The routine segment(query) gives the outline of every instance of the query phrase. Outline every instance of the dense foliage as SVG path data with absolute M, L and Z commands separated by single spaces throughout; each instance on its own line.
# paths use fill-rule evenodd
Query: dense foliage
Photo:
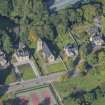
M 64 9 L 54 12 L 51 13 L 48 8 L 45 1 L 43 0 L 0 0 L 0 47 L 5 53 L 11 55 L 18 48 L 17 45 L 21 42 L 25 44 L 30 48 L 35 49 L 36 45 L 37 38 L 39 37 L 49 39 L 53 44 L 57 45 L 58 49 L 62 50 L 65 44 L 71 43 L 70 44 L 74 43 L 78 44 L 79 50 L 79 58 L 86 62 L 76 67 L 78 67 L 83 72 L 87 65 L 93 66 L 92 67 L 93 72 L 94 70 L 94 74 L 97 73 L 104 75 L 105 74 L 105 70 L 103 65 L 105 60 L 105 54 L 104 50 L 94 53 L 91 52 L 91 47 L 88 34 L 87 31 L 89 27 L 94 25 L 93 19 L 96 15 L 101 17 L 101 22 L 102 28 L 100 33 L 105 37 L 104 32 L 105 34 L 105 0 L 94 0 L 94 2 L 87 3 L 82 5 L 80 5 L 76 8 L 72 8 L 68 7 Z M 73 99 L 78 101 L 79 105 L 86 105 L 85 103 L 81 104 L 81 101 L 84 101 L 86 97 L 87 98 L 91 97 L 91 95 L 88 91 L 82 96 L 82 100 L 81 98 Z M 74 68 L 71 66 L 74 66 L 74 63 L 71 59 L 70 62 L 68 61 L 69 68 Z M 70 32 L 74 33 L 73 34 L 73 38 L 77 40 L 73 41 L 72 38 L 68 38 L 71 37 L 66 35 Z M 18 32 L 14 29 L 18 28 L 20 32 Z M 104 91 L 99 89 L 98 91 Z M 91 101 L 93 100 L 89 100 L 89 102 Z M 102 94 L 98 94 L 101 95 L 102 97 Z M 71 100 L 72 99 L 68 100 L 71 101 Z M 92 104 L 87 104 L 90 105 Z

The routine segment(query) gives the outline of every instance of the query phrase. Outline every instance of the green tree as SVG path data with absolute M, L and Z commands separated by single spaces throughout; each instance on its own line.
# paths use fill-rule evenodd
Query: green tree
M 25 43 L 23 44 L 28 44 L 28 35 L 26 33 L 22 32 L 21 32 L 19 36 L 20 40 L 20 42 Z
M 89 64 L 93 65 L 98 63 L 98 58 L 96 54 L 90 53 L 92 54 L 87 55 L 86 59 Z
M 85 18 L 87 22 L 92 22 L 94 16 L 96 16 L 96 9 L 94 5 L 91 5 L 89 4 L 82 7 L 82 8 L 84 12 L 84 18 Z
M 11 0 L 0 0 L 0 14 L 8 16 L 10 13 L 12 9 L 12 5 Z
M 3 48 L 6 53 L 9 54 L 13 51 L 12 47 L 12 43 L 10 37 L 6 34 L 5 33 L 2 37 Z

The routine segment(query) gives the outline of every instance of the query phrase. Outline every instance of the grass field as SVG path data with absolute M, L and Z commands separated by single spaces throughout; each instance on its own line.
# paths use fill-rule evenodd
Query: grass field
M 6 93 L 1 96 L 0 95 L 0 99 L 3 101 L 6 101 L 11 98 L 14 98 L 14 94 L 11 92 L 7 93 Z M 1 91 L 2 91 L 2 90 L 1 89 Z
M 0 69 L 0 84 L 7 84 L 12 83 L 16 81 L 16 78 L 14 72 L 11 70 L 14 68 L 9 68 L 5 69 Z
M 67 70 L 66 69 L 63 63 L 62 62 L 58 62 L 60 63 L 51 64 L 47 66 L 47 74 L 52 73 L 59 72 Z
M 58 82 L 55 83 L 55 87 L 59 93 L 62 99 L 65 97 L 70 96 L 70 95 L 74 88 L 77 88 L 75 87 L 88 91 L 95 88 L 100 85 L 105 82 L 104 77 L 105 76 L 95 75 L 88 75 L 85 77 L 78 77 L 69 79 L 64 81 Z M 69 98 L 66 100 L 64 100 L 64 105 L 79 105 L 73 101 Z M 99 105 L 101 104 L 97 104 L 95 105 Z
M 16 82 L 16 77 L 14 73 L 10 73 L 7 77 L 5 83 L 8 84 L 15 82 Z
M 20 71 L 22 75 L 24 81 L 25 80 L 34 79 L 35 77 L 35 75 L 30 65 L 31 64 L 23 64 L 25 65 L 18 66 L 18 68 Z
M 100 98 L 95 102 L 93 102 L 93 105 L 105 105 L 105 96 L 104 98 Z

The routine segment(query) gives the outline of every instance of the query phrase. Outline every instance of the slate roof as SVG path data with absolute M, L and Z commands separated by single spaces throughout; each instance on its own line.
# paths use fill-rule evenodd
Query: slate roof
M 43 51 L 46 55 L 48 57 L 54 54 L 52 54 L 52 53 L 45 42 L 43 42 Z
M 93 37 L 93 41 L 102 41 L 102 37 L 99 35 L 97 35 Z
M 59 54 L 59 50 L 56 45 L 55 45 L 49 40 L 45 38 L 40 40 L 42 40 L 43 53 L 45 53 L 46 57 L 48 57 L 52 55 L 53 56 L 56 58 L 57 58 Z
M 21 49 L 23 50 L 19 50 L 16 52 L 17 56 L 23 56 L 21 57 L 29 56 L 29 51 L 25 49 Z
M 4 52 L 0 50 L 0 61 L 5 62 L 3 63 L 7 63 L 7 61 L 6 56 Z
M 91 27 L 88 31 L 89 35 L 92 36 L 96 35 L 99 31 L 98 27 Z
M 73 53 L 75 55 L 78 49 L 78 47 L 77 46 L 68 44 L 68 45 L 65 46 L 64 49 L 67 49 L 69 53 Z

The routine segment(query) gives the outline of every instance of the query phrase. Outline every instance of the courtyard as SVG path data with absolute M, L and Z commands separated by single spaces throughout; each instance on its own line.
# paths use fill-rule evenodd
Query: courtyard
M 31 66 L 29 65 L 31 64 L 26 63 L 28 64 L 19 65 L 18 68 L 19 71 L 23 80 L 26 80 L 35 79 L 36 76 Z

